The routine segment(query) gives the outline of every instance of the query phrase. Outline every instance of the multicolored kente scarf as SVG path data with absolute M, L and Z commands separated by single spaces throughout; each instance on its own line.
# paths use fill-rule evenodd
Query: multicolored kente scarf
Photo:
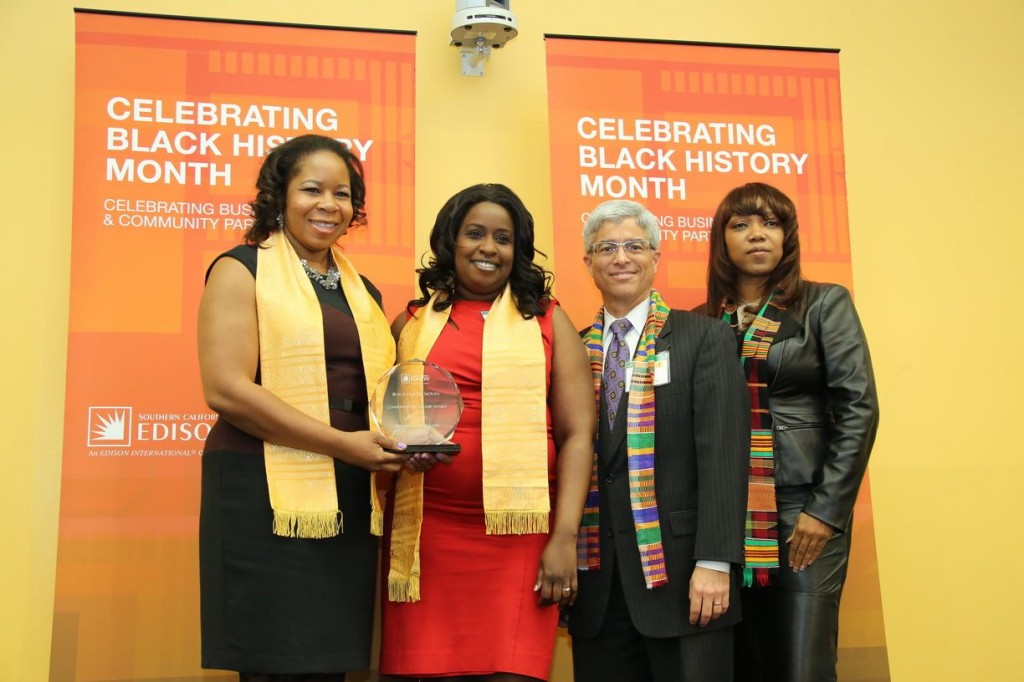
M 485 530 L 490 535 L 548 533 L 551 507 L 548 478 L 547 403 L 546 361 L 540 324 L 536 318 L 524 319 L 518 309 L 509 285 L 492 305 L 484 323 L 482 346 L 481 390 L 481 427 L 482 481 Z M 398 475 L 395 492 L 387 598 L 395 602 L 411 602 L 420 600 L 420 534 L 423 517 L 423 474 L 402 469 Z M 439 293 L 435 292 L 431 299 L 408 320 L 399 338 L 398 359 L 403 361 L 415 358 L 426 359 L 449 318 L 451 306 L 440 312 L 433 309 Z
M 772 422 L 768 407 L 767 356 L 781 323 L 780 317 L 784 307 L 774 304 L 770 295 L 744 333 L 740 354 L 740 361 L 746 374 L 751 407 L 751 438 L 745 540 L 743 586 L 765 586 L 771 583 L 771 569 L 779 568 L 778 524 L 774 478 L 775 469 Z M 721 307 L 721 317 L 739 333 L 737 305 L 725 299 Z
M 256 298 L 262 386 L 290 405 L 324 423 L 330 424 L 322 311 L 312 284 L 289 240 L 279 232 L 268 238 L 257 251 Z M 264 442 L 264 452 L 270 500 L 273 511 L 273 534 L 286 537 L 321 538 L 336 536 L 343 530 L 337 495 L 333 459 L 328 456 Z M 332 255 L 340 275 L 340 283 L 357 327 L 368 396 L 377 379 L 394 364 L 395 349 L 388 322 L 359 275 L 338 247 L 333 246 Z M 371 474 L 371 532 L 381 535 L 383 527 L 383 516 L 374 478 Z
M 668 579 L 655 491 L 654 449 L 655 441 L 655 398 L 653 382 L 657 339 L 670 311 L 657 290 L 652 289 L 647 319 L 634 355 L 633 370 L 628 397 L 627 426 L 627 459 L 631 508 L 646 586 L 650 589 L 666 584 Z M 598 570 L 600 566 L 598 463 L 598 445 L 596 441 L 590 489 L 586 501 L 577 546 L 579 570 Z M 590 359 L 597 403 L 601 403 L 604 354 L 604 311 L 602 307 L 584 339 Z

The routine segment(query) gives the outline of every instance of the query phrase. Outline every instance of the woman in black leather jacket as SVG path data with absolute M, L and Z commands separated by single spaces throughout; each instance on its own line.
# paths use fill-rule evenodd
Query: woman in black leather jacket
M 747 376 L 752 406 L 752 450 L 748 495 L 746 558 L 742 596 L 743 621 L 736 632 L 736 680 L 819 682 L 836 679 L 839 600 L 846 575 L 851 539 L 851 515 L 877 429 L 878 403 L 866 339 L 848 291 L 840 285 L 811 283 L 801 279 L 798 226 L 795 205 L 786 195 L 770 185 L 751 183 L 732 190 L 719 205 L 711 229 L 706 314 L 724 319 L 736 330 L 739 355 Z

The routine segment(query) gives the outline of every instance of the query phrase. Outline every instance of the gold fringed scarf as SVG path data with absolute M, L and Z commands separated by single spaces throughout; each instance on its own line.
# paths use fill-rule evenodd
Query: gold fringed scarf
M 510 287 L 494 301 L 485 321 L 482 348 L 482 377 L 481 438 L 485 524 L 487 534 L 547 533 L 550 508 L 547 460 L 546 383 L 546 362 L 539 322 L 535 319 L 525 320 L 517 309 Z M 420 597 L 419 539 L 422 520 L 422 474 L 403 470 L 398 477 L 395 494 L 388 590 L 389 600 L 398 602 L 418 601 Z M 430 301 L 410 318 L 403 329 L 398 345 L 398 362 L 414 358 L 425 359 L 448 320 L 451 308 L 438 312 L 433 306 L 439 294 L 435 292 Z M 457 456 L 452 466 L 459 466 Z
M 288 404 L 325 423 L 330 423 L 327 385 L 322 312 L 313 287 L 288 239 L 276 232 L 257 251 L 256 299 L 258 320 L 262 385 Z M 273 534 L 286 537 L 321 538 L 336 536 L 342 529 L 342 518 L 338 503 L 333 460 L 328 456 L 264 442 L 264 450 L 271 504 L 274 516 Z M 377 379 L 394 364 L 395 351 L 387 320 L 356 271 L 338 247 L 333 246 L 332 254 L 340 275 L 340 283 L 357 325 L 368 395 Z M 371 474 L 371 532 L 382 534 L 383 518 L 374 478 Z

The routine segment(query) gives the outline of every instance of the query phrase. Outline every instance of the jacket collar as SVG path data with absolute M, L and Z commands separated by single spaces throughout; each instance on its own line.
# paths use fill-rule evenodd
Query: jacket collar
M 774 342 L 779 342 L 791 337 L 798 335 L 804 328 L 804 324 L 787 310 L 783 310 L 780 316 L 780 326 L 775 335 Z

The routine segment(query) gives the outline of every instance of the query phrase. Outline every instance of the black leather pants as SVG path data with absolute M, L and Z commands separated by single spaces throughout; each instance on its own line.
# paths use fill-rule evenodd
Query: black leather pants
M 834 536 L 826 545 L 818 559 L 799 574 L 788 567 L 788 548 L 785 541 L 792 533 L 799 514 L 808 496 L 805 490 L 789 492 L 781 488 L 776 490 L 779 513 L 780 566 L 769 587 L 749 587 L 741 590 L 743 620 L 735 629 L 735 681 L 740 682 L 834 682 L 836 678 L 839 608 L 841 593 L 846 578 L 851 539 L 850 532 Z

